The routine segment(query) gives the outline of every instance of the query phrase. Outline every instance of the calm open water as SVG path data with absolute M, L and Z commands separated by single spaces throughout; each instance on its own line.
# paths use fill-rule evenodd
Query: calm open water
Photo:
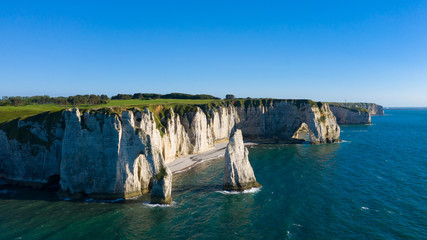
M 47 192 L 37 193 L 32 190 L 14 189 L 0 189 L 0 239 L 213 239 L 427 239 L 427 110 L 388 110 L 385 116 L 373 117 L 373 126 L 342 126 L 341 139 L 347 140 L 343 143 L 319 145 L 262 145 L 250 149 L 250 159 L 258 180 L 263 186 L 260 192 L 234 195 L 221 192 L 224 160 L 216 160 L 202 164 L 187 173 L 175 176 L 173 195 L 175 204 L 170 207 L 152 207 L 142 203 L 150 200 L 147 196 L 130 201 L 113 203 L 58 201 L 55 195 Z

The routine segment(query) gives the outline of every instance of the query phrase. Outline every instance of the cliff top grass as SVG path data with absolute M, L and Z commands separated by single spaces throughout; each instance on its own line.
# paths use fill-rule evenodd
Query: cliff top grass
M 210 109 L 223 106 L 233 105 L 237 107 L 254 107 L 270 105 L 274 103 L 283 101 L 295 103 L 299 109 L 302 104 L 309 103 L 321 107 L 321 103 L 303 99 L 299 100 L 273 99 L 267 98 L 261 99 L 229 99 L 225 100 L 219 99 L 162 99 L 142 100 L 138 99 L 116 100 L 109 100 L 106 104 L 92 105 L 83 104 L 76 106 L 68 105 L 46 104 L 35 104 L 20 106 L 0 106 L 0 129 L 10 131 L 16 128 L 17 120 L 22 120 L 37 121 L 41 123 L 46 119 L 46 115 L 50 115 L 74 107 L 78 107 L 82 113 L 86 111 L 120 115 L 122 110 L 128 110 L 137 108 L 141 110 L 148 106 L 150 111 L 154 113 L 155 120 L 159 129 L 165 126 L 165 122 L 170 116 L 170 109 L 172 108 L 176 114 L 183 116 L 187 113 L 196 111 L 198 106 L 210 118 Z
M 375 103 L 359 102 L 328 102 L 329 104 L 340 105 L 356 107 L 367 107 L 371 105 L 378 105 Z
M 48 112 L 57 112 L 65 109 L 68 108 L 63 106 L 52 104 L 38 104 L 40 105 L 36 105 L 14 106 L 0 106 L 0 123 L 12 120 L 19 118 L 23 119 L 28 117 L 37 115 L 41 113 Z
M 128 109 L 135 107 L 141 108 L 146 107 L 159 105 L 178 104 L 205 104 L 216 101 L 222 101 L 220 100 L 216 100 L 206 99 L 208 100 L 198 99 L 194 100 L 188 99 L 166 99 L 144 100 L 131 99 L 127 100 L 110 100 L 107 104 L 93 105 L 81 105 L 77 106 L 80 110 L 84 111 L 89 110 L 94 110 L 112 107 L 118 107 Z M 43 104 L 32 104 L 34 105 L 16 106 L 0 106 L 0 123 L 12 120 L 19 118 L 24 119 L 31 116 L 37 115 L 41 113 L 48 112 L 55 112 L 74 107 L 75 106 L 69 105 Z
M 46 112 L 56 112 L 70 108 L 77 107 L 82 111 L 103 110 L 106 112 L 114 112 L 114 109 L 118 111 L 120 110 L 136 108 L 142 109 L 148 107 L 151 111 L 155 110 L 157 106 L 161 105 L 163 109 L 169 109 L 171 106 L 177 114 L 181 114 L 192 111 L 199 107 L 206 112 L 213 107 L 224 106 L 231 104 L 237 107 L 254 107 L 271 104 L 277 102 L 283 101 L 296 103 L 298 107 L 302 104 L 307 102 L 312 105 L 319 104 L 313 101 L 304 99 L 298 100 L 276 99 L 265 98 L 261 99 L 234 99 L 230 100 L 212 99 L 164 99 L 142 100 L 135 99 L 123 100 L 110 100 L 107 104 L 91 105 L 87 105 L 83 104 L 78 106 L 49 104 L 36 104 L 20 106 L 0 106 L 0 123 L 13 120 L 18 118 L 23 119 Z
M 327 104 L 338 106 L 349 110 L 355 112 L 362 112 L 369 113 L 368 106 L 369 105 L 374 103 L 344 103 L 330 102 Z

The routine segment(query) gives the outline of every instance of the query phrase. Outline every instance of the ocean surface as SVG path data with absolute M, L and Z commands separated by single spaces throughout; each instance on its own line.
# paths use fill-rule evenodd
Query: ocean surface
M 0 190 L 0 239 L 427 239 L 427 110 L 387 110 L 386 115 L 372 117 L 373 125 L 353 126 L 341 126 L 343 143 L 316 145 L 259 145 L 250 149 L 250 160 L 258 180 L 263 186 L 261 190 L 240 194 L 231 194 L 221 191 L 224 160 L 215 160 L 203 163 L 189 171 L 174 177 L 173 205 L 169 207 L 159 207 L 143 203 L 150 201 L 148 196 L 127 201 L 105 202 L 88 199 L 84 202 L 59 200 L 54 193 L 10 188 Z

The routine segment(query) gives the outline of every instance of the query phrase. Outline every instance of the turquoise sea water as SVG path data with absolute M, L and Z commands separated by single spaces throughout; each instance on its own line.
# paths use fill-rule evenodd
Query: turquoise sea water
M 184 174 L 175 176 L 173 193 L 174 205 L 170 207 L 152 207 L 142 203 L 148 201 L 147 196 L 130 201 L 113 203 L 58 201 L 53 193 L 36 193 L 32 190 L 0 189 L 0 239 L 214 239 L 427 239 L 427 110 L 388 110 L 385 116 L 373 117 L 373 126 L 341 126 L 343 143 L 319 145 L 261 145 L 250 149 L 250 159 L 258 180 L 263 186 L 259 192 L 243 194 L 225 194 L 221 190 L 224 160 L 216 160 L 204 163 Z

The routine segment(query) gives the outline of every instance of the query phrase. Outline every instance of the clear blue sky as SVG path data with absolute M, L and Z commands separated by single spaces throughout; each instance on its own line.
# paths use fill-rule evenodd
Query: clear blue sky
M 120 93 L 151 92 L 162 93 L 178 92 L 193 93 L 206 93 L 221 97 L 228 93 L 244 97 L 306 98 L 325 101 L 359 101 L 376 102 L 385 106 L 427 106 L 427 1 L 386 0 L 322 1 L 85 1 L 5 1 L 0 1 L 0 96 L 23 96 L 38 95 L 65 96 L 91 93 L 113 95 Z

